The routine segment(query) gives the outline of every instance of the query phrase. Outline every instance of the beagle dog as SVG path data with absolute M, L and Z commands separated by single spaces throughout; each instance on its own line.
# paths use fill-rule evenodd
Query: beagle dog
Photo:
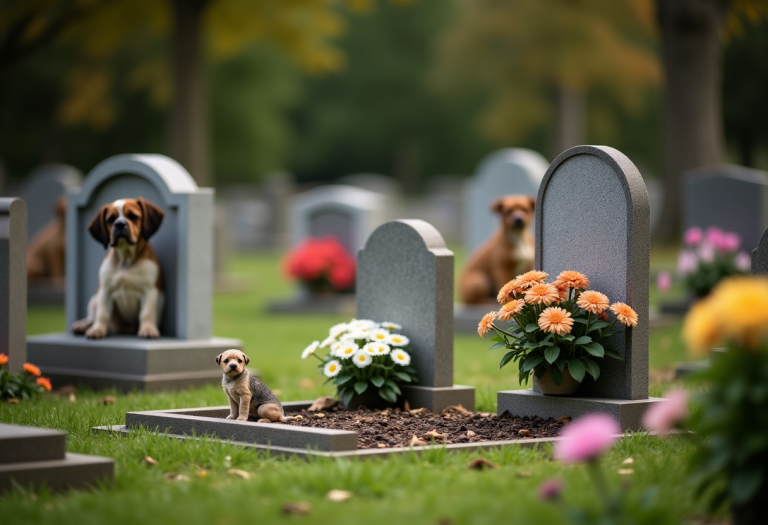
M 136 333 L 139 337 L 156 338 L 160 336 L 158 326 L 162 311 L 163 298 L 161 271 L 155 254 L 148 240 L 158 231 L 165 213 L 154 204 L 140 197 L 136 199 L 120 199 L 101 207 L 88 226 L 89 233 L 108 250 L 99 270 L 99 284 L 97 292 L 89 301 L 87 317 L 72 324 L 74 334 L 84 334 L 89 338 L 103 338 L 109 333 Z
M 511 195 L 496 199 L 491 206 L 492 211 L 499 214 L 501 218 L 501 224 L 491 238 L 482 245 L 472 255 L 463 269 L 459 279 L 459 294 L 463 304 L 480 304 L 493 301 L 499 289 L 518 275 L 534 269 L 535 243 L 531 229 L 536 202 L 536 197 L 523 195 Z

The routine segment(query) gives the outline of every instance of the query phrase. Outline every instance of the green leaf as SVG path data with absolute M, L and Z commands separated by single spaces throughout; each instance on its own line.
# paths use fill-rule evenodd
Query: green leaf
M 597 357 L 602 357 L 605 355 L 605 351 L 603 347 L 599 343 L 594 342 L 581 346 L 589 353 Z
M 343 394 L 340 396 L 343 404 L 351 409 L 350 404 L 352 399 L 355 392 L 351 389 L 344 389 Z
M 745 469 L 739 468 L 729 474 L 729 492 L 734 503 L 740 504 L 750 500 L 755 494 L 762 483 L 763 474 L 759 467 L 753 465 L 751 468 Z
M 374 376 L 372 377 L 371 378 L 371 383 L 377 387 L 381 387 L 384 383 L 385 382 L 385 378 L 381 376 Z
M 544 358 L 543 354 L 538 353 L 530 355 L 523 361 L 521 361 L 520 372 L 524 373 L 528 372 L 540 363 Z
M 364 381 L 357 381 L 354 385 L 354 389 L 358 394 L 362 394 L 366 391 L 368 387 L 368 383 Z
M 592 342 L 592 338 L 588 336 L 582 336 L 577 339 L 573 342 L 577 345 L 582 345 L 587 344 Z
M 567 334 L 561 337 L 561 339 L 563 339 L 570 342 L 570 341 L 574 341 L 575 337 L 574 336 L 570 334 Z
M 574 322 L 587 325 L 586 324 L 588 320 L 581 318 L 573 318 Z
M 411 382 L 411 378 L 408 374 L 397 371 L 393 371 L 393 375 L 399 379 L 404 382 Z M 376 386 L 380 386 L 382 385 L 378 385 Z
M 592 360 L 588 358 L 582 358 L 583 365 L 588 373 L 595 379 L 599 378 L 600 373 L 600 369 L 597 363 Z
M 612 350 L 606 349 L 605 351 L 605 355 L 606 355 L 619 360 L 624 361 L 624 357 Z
M 586 369 L 584 364 L 581 360 L 577 359 L 569 359 L 567 362 L 569 370 L 574 379 L 575 379 L 579 382 L 583 381 L 586 373 Z
M 540 347 L 541 345 L 541 343 L 535 342 L 526 342 L 523 346 L 523 348 L 530 349 L 535 349 Z
M 608 322 L 604 321 L 599 321 L 589 326 L 589 332 L 593 332 L 592 331 L 601 329 L 608 326 L 609 324 Z
M 560 386 L 562 382 L 563 378 L 562 373 L 557 367 L 551 367 L 549 368 L 552 379 L 556 386 Z
M 539 328 L 538 324 L 533 323 L 529 323 L 525 328 L 525 331 L 528 333 L 533 332 L 539 329 Z
M 506 345 L 506 343 L 504 342 L 500 342 L 493 345 L 489 348 L 489 350 L 493 350 L 501 347 L 505 347 Z
M 544 356 L 548 363 L 553 363 L 558 357 L 560 353 L 560 348 L 555 346 L 544 349 Z
M 393 381 L 389 379 L 385 380 L 385 385 L 390 389 L 394 391 L 398 395 L 402 393 L 398 385 Z
M 336 379 L 335 384 L 338 385 L 342 385 L 347 383 L 355 377 L 351 375 L 344 375 L 346 376 L 338 375 Z
M 500 369 L 504 367 L 513 358 L 516 352 L 512 351 L 507 353 L 506 353 L 502 358 L 500 362 Z
M 504 340 L 503 338 L 499 336 L 496 336 L 492 338 L 491 337 L 490 341 L 495 342 L 503 342 Z
M 388 401 L 393 403 L 397 401 L 397 397 L 395 393 L 390 389 L 386 385 L 378 390 L 379 396 Z

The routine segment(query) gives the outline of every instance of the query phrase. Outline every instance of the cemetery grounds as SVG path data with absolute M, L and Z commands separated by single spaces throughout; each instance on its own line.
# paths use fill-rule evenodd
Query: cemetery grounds
M 112 457 L 116 463 L 114 484 L 62 495 L 18 491 L 0 498 L 0 521 L 3 525 L 43 523 L 175 524 L 290 523 L 423 523 L 427 524 L 568 523 L 562 505 L 540 500 L 537 490 L 544 480 L 554 477 L 564 480 L 564 504 L 598 508 L 600 502 L 584 465 L 566 465 L 552 460 L 551 447 L 508 447 L 496 451 L 449 453 L 438 447 L 423 454 L 370 460 L 280 457 L 213 441 L 178 441 L 146 432 L 132 432 L 128 437 L 92 433 L 93 426 L 122 424 L 127 411 L 226 405 L 226 399 L 218 385 L 175 392 L 154 393 L 76 390 L 74 402 L 66 396 L 49 396 L 15 405 L 0 405 L 0 422 L 54 428 L 68 432 L 67 451 Z M 216 293 L 214 300 L 214 333 L 243 340 L 252 365 L 283 401 L 304 400 L 334 394 L 311 360 L 301 361 L 299 354 L 310 341 L 324 338 L 330 325 L 349 320 L 350 315 L 302 315 L 270 316 L 264 312 L 267 300 L 290 296 L 293 287 L 279 275 L 279 254 L 241 254 L 232 260 L 229 270 L 247 279 L 251 288 L 237 293 Z M 705 503 L 695 498 L 685 458 L 694 450 L 683 435 L 659 439 L 638 432 L 617 443 L 601 461 L 611 486 L 627 486 L 631 506 L 653 505 L 659 510 L 657 523 L 725 523 L 726 513 L 708 514 Z M 518 388 L 515 371 L 498 368 L 500 351 L 487 351 L 488 343 L 470 334 L 455 335 L 454 383 L 476 386 L 476 410 L 496 411 L 496 391 Z M 678 323 L 650 331 L 651 396 L 660 396 L 674 384 L 671 372 L 676 362 L 687 361 Z M 39 334 L 63 329 L 64 308 L 31 307 L 28 312 L 28 334 Z M 652 251 L 651 279 L 660 265 L 674 267 L 675 251 Z M 350 490 L 352 497 L 343 503 L 329 501 L 325 495 L 332 489 Z M 490 470 L 470 470 L 467 465 L 480 455 L 498 467 Z M 298 516 L 286 511 L 286 505 L 307 501 L 310 511 Z M 457 270 L 462 265 L 462 252 L 453 245 Z M 651 285 L 651 305 L 659 304 L 655 286 Z M 248 479 L 230 474 L 231 468 L 247 472 Z M 158 465 L 147 465 L 145 455 L 155 459 Z M 114 403 L 103 404 L 105 396 L 114 396 Z

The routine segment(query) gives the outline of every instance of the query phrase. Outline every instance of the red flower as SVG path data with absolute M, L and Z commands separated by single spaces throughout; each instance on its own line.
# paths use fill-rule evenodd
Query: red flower
M 356 269 L 355 260 L 334 237 L 327 236 L 322 238 L 308 238 L 303 241 L 288 254 L 283 263 L 284 272 L 288 277 L 305 282 L 312 282 L 325 279 L 337 290 L 341 291 L 350 288 L 354 282 Z

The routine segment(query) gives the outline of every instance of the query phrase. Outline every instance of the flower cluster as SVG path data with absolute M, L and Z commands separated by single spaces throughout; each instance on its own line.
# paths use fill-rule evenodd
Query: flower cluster
M 330 328 L 328 337 L 322 341 L 314 341 L 302 353 L 302 360 L 313 355 L 321 361 L 320 368 L 325 376 L 337 386 L 339 399 L 348 407 L 354 393 L 363 394 L 371 385 L 378 390 L 379 397 L 394 403 L 401 391 L 398 384 L 416 382 L 416 370 L 410 366 L 411 357 L 407 350 L 410 341 L 408 337 L 395 332 L 402 329 L 401 325 L 391 322 L 376 323 L 375 321 L 363 319 L 353 319 L 349 322 L 338 324 Z M 328 348 L 329 352 L 324 358 L 316 354 L 316 350 Z
M 24 371 L 16 374 L 12 374 L 4 369 L 8 361 L 8 356 L 0 352 L 0 399 L 15 400 L 26 400 L 44 391 L 50 391 L 52 387 L 49 379 L 41 376 L 41 372 L 38 367 L 30 363 L 23 364 Z
M 613 327 L 617 321 L 630 328 L 638 324 L 638 315 L 629 305 L 619 302 L 611 303 L 605 294 L 589 289 L 589 279 L 582 273 L 575 271 L 562 271 L 552 283 L 547 283 L 548 274 L 541 271 L 530 271 L 517 277 L 502 287 L 497 296 L 501 309 L 485 315 L 478 325 L 478 333 L 481 337 L 491 331 L 496 333 L 494 348 L 504 347 L 509 350 L 501 360 L 501 367 L 512 361 L 519 361 L 519 382 L 526 381 L 532 369 L 539 379 L 549 368 L 554 384 L 561 385 L 563 372 L 566 368 L 574 378 L 580 383 L 588 372 L 595 380 L 599 375 L 599 367 L 594 358 L 602 358 L 607 355 L 617 359 L 623 359 L 605 339 L 620 330 Z M 506 331 L 496 324 L 496 320 L 514 322 Z M 609 316 L 608 311 L 613 313 L 613 320 Z
M 284 271 L 290 277 L 319 288 L 325 285 L 330 285 L 335 291 L 344 291 L 349 289 L 353 286 L 355 279 L 356 265 L 355 260 L 335 238 L 331 236 L 320 238 L 307 238 L 289 253 L 284 263 Z
M 705 231 L 695 226 L 687 230 L 684 235 L 685 248 L 680 252 L 678 259 L 678 273 L 684 280 L 689 291 L 698 297 L 702 297 L 708 294 L 718 281 L 727 276 L 749 273 L 751 265 L 750 256 L 744 250 L 739 250 L 741 239 L 736 233 L 724 231 L 712 226 Z

